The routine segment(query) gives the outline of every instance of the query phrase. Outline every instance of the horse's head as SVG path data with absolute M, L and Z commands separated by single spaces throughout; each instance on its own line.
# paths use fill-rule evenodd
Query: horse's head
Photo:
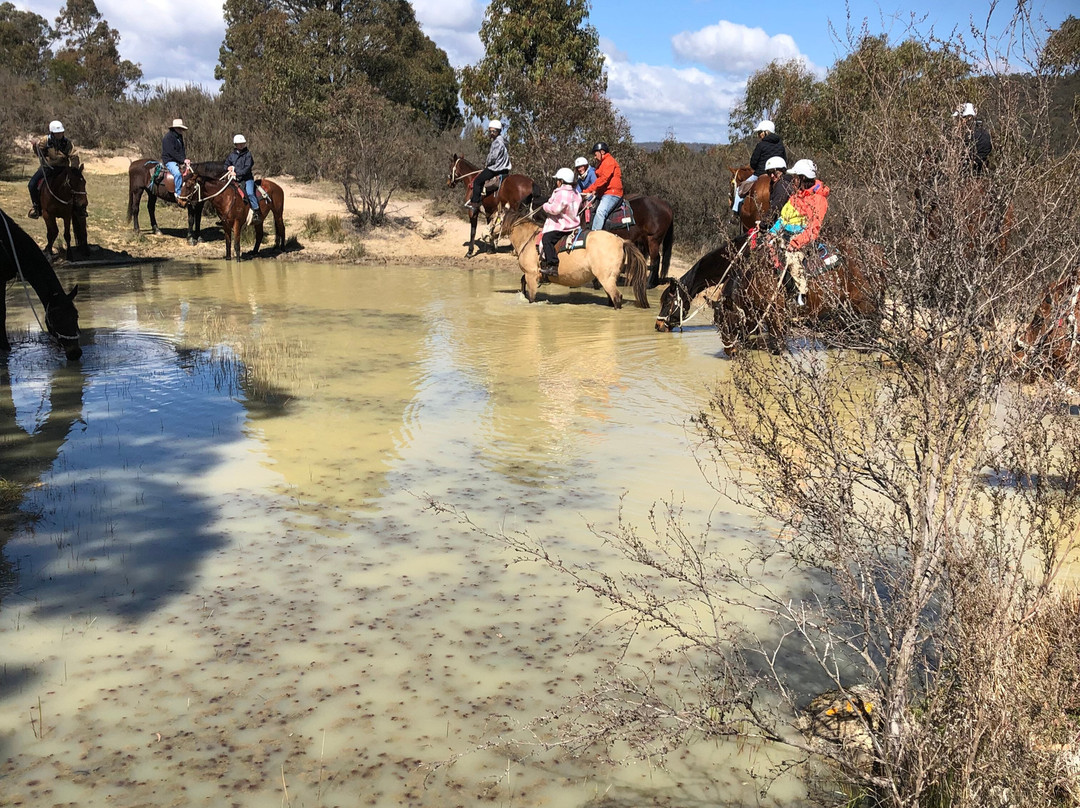
M 662 292 L 660 300 L 660 309 L 656 321 L 655 327 L 657 331 L 664 333 L 673 331 L 681 326 L 690 309 L 691 300 L 687 290 L 681 281 L 675 278 L 666 278 L 667 288 Z
M 447 181 L 447 187 L 453 187 L 458 181 L 463 173 L 458 166 L 459 162 L 462 158 L 455 153 L 450 156 L 450 166 Z
M 178 194 L 178 204 L 182 209 L 192 200 L 198 201 L 200 196 L 199 176 L 193 168 L 182 175 L 181 187 Z
M 78 312 L 73 302 L 78 292 L 78 285 L 75 285 L 70 293 L 56 292 L 45 305 L 45 325 L 49 334 L 56 338 L 69 360 L 77 360 L 81 357 L 82 352 L 79 342 Z
M 88 196 L 86 190 L 86 181 L 83 173 L 84 167 L 78 157 L 74 156 L 67 170 L 67 182 L 71 195 L 73 209 L 76 214 L 85 217 L 88 204 Z

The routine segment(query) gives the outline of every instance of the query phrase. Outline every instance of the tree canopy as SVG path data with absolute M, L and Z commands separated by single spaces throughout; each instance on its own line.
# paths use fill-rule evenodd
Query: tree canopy
M 119 47 L 120 36 L 117 30 L 110 27 L 98 11 L 94 0 L 68 0 L 56 20 L 53 36 L 63 43 L 50 64 L 50 73 L 57 82 L 70 92 L 88 97 L 101 97 L 120 98 L 129 87 L 141 80 L 143 74 L 138 64 L 120 58 Z
M 5 2 L 0 5 L 0 49 L 5 55 L 5 62 L 12 73 L 21 78 L 43 81 L 47 73 L 48 64 L 52 57 L 50 46 L 51 32 L 46 18 L 32 12 L 17 10 L 11 2 Z
M 1046 42 L 1041 58 L 1041 64 L 1044 69 L 1054 72 L 1068 74 L 1080 70 L 1080 20 L 1071 15 L 1057 29 L 1052 31 Z

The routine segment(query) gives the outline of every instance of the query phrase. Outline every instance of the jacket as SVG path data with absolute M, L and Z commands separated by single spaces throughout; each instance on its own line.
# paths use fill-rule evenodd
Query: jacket
M 766 133 L 765 137 L 760 139 L 754 150 L 750 159 L 750 165 L 754 175 L 761 176 L 765 170 L 765 165 L 769 158 L 779 156 L 787 162 L 786 150 L 780 138 L 774 133 Z
M 613 156 L 605 152 L 599 164 L 595 169 L 596 177 L 595 181 L 584 189 L 583 193 L 593 193 L 599 196 L 613 196 L 622 197 L 624 193 L 621 178 L 621 168 Z
M 485 165 L 487 169 L 496 173 L 508 172 L 512 166 L 504 134 L 499 133 L 492 142 L 488 153 Z
M 543 226 L 543 233 L 554 231 L 566 232 L 579 228 L 578 212 L 581 206 L 581 197 L 578 191 L 572 185 L 564 184 L 556 189 L 542 208 L 549 218 L 545 222 Z
M 793 192 L 793 185 L 788 177 L 785 175 L 772 183 L 770 190 L 769 209 L 767 221 L 771 222 L 777 218 Z
M 771 232 L 778 232 L 782 229 L 795 234 L 787 246 L 789 250 L 796 251 L 814 243 L 818 236 L 828 207 L 829 188 L 819 180 L 810 188 L 795 192 L 784 206 L 778 219 Z
M 584 176 L 575 181 L 574 188 L 580 193 L 596 181 L 596 172 L 592 166 L 588 166 Z
M 235 174 L 238 181 L 245 181 L 253 179 L 253 172 L 254 160 L 250 150 L 246 149 L 242 152 L 238 150 L 234 149 L 228 156 L 225 161 L 225 167 L 233 166 L 235 170 Z
M 974 174 L 981 175 L 988 167 L 988 162 L 992 149 L 992 144 L 990 134 L 980 123 L 976 123 L 975 127 L 971 134 L 970 152 L 967 165 Z
M 165 135 L 162 142 L 162 163 L 175 162 L 181 165 L 186 161 L 186 148 L 184 142 L 182 133 L 174 129 L 170 129 Z
M 58 139 L 51 134 L 42 138 L 34 147 L 34 151 L 48 168 L 58 168 L 70 165 L 70 157 L 73 147 L 71 141 L 62 134 Z

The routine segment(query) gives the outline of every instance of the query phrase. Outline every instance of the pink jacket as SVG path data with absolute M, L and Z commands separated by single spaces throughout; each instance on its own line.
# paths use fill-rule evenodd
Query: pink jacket
M 568 184 L 564 184 L 555 190 L 547 202 L 543 205 L 543 209 L 549 216 L 543 226 L 543 232 L 560 231 L 570 231 L 576 229 L 579 225 L 578 214 L 581 204 L 581 196 L 573 186 Z

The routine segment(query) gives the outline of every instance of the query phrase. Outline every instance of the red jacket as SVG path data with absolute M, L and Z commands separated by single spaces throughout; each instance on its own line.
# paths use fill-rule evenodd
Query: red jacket
M 581 193 L 594 193 L 598 196 L 624 196 L 624 191 L 621 180 L 621 168 L 609 152 L 604 154 L 596 168 L 596 180 Z
M 807 219 L 803 230 L 791 239 L 788 248 L 792 250 L 797 250 L 814 243 L 819 235 L 822 224 L 827 211 L 828 203 L 829 188 L 819 180 L 811 188 L 798 191 L 789 198 L 789 203 L 794 207 Z

